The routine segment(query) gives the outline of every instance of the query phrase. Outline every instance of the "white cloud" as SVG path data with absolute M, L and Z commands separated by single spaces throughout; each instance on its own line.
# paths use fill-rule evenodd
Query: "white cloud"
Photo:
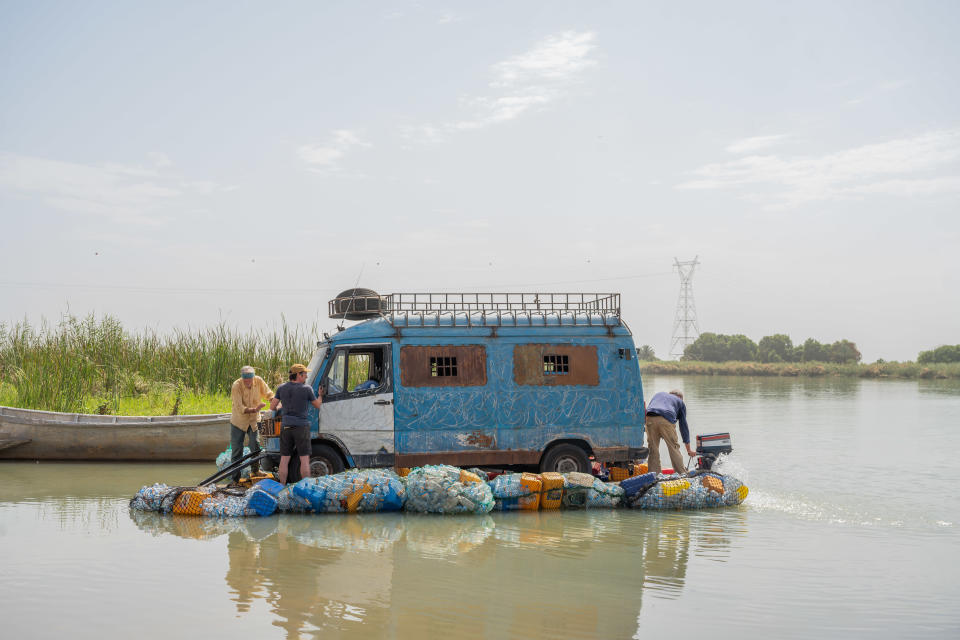
M 430 140 L 437 140 L 452 132 L 474 130 L 512 120 L 562 98 L 582 72 L 597 63 L 590 56 L 596 47 L 594 33 L 567 31 L 547 37 L 529 50 L 497 63 L 490 68 L 493 78 L 489 83 L 490 93 L 472 96 L 462 101 L 469 115 L 465 118 L 437 125 L 429 124 L 405 130 L 406 136 Z
M 726 151 L 737 154 L 752 152 L 771 147 L 789 137 L 785 134 L 751 137 L 735 141 L 726 147 Z
M 67 162 L 5 152 L 0 152 L 0 191 L 36 198 L 54 208 L 72 213 L 106 216 L 120 221 L 156 224 L 163 218 L 162 210 L 165 204 L 185 195 L 202 192 L 209 193 L 220 189 L 214 182 L 197 183 L 185 182 L 174 176 L 164 176 L 156 170 L 110 163 L 95 165 Z
M 339 162 L 347 153 L 358 147 L 372 147 L 370 143 L 362 140 L 358 134 L 350 130 L 343 129 L 331 131 L 330 141 L 322 145 L 304 144 L 297 151 L 302 160 L 316 169 L 328 171 L 336 170 Z
M 953 166 L 960 156 L 960 129 L 929 132 L 918 136 L 862 146 L 816 156 L 751 155 L 728 162 L 709 164 L 693 171 L 693 179 L 676 186 L 681 189 L 735 189 L 765 187 L 770 191 L 762 195 L 752 192 L 747 196 L 765 201 L 769 206 L 793 206 L 807 202 L 875 194 L 902 195 L 932 195 L 955 192 L 960 181 L 960 168 Z M 913 175 L 935 171 L 941 175 Z

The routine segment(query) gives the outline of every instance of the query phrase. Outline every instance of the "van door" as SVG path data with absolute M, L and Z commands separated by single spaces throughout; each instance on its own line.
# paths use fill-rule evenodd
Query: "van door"
M 391 344 L 337 345 L 320 385 L 325 391 L 319 415 L 319 429 L 321 433 L 329 433 L 341 440 L 359 467 L 392 466 L 394 458 L 394 397 L 392 381 Z

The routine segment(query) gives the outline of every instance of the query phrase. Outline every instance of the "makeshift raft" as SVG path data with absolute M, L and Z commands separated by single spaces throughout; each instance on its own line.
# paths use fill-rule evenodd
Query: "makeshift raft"
M 618 508 L 669 510 L 706 508 L 740 505 L 749 491 L 738 479 L 711 471 L 669 475 L 646 473 L 615 482 L 606 482 L 586 473 L 513 473 L 493 475 L 479 469 L 466 470 L 444 465 L 431 465 L 414 469 L 402 476 L 391 469 L 351 470 L 332 475 L 303 479 L 287 487 L 271 479 L 260 480 L 248 489 L 210 486 L 178 487 L 156 484 L 142 487 L 129 503 L 134 510 L 213 517 L 269 516 L 275 513 L 347 513 L 399 511 L 446 514 L 465 513 L 484 514 L 492 511 Z

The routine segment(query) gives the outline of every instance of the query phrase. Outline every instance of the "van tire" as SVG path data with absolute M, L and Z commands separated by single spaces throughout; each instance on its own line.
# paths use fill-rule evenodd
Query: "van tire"
M 335 474 L 344 471 L 344 463 L 339 453 L 329 445 L 323 444 L 312 444 L 312 454 L 310 460 L 310 473 L 311 477 L 316 477 Z
M 579 446 L 568 443 L 561 443 L 550 448 L 540 462 L 540 472 L 558 472 L 563 473 L 575 471 L 586 473 L 591 472 L 591 464 L 587 453 Z

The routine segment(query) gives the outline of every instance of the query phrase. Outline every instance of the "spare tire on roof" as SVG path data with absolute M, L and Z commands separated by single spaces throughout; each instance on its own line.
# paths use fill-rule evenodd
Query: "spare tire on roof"
M 386 301 L 381 299 L 379 295 L 373 290 L 364 288 L 352 288 L 342 292 L 333 300 L 329 301 L 329 317 L 338 319 L 361 320 L 378 316 L 387 309 Z

